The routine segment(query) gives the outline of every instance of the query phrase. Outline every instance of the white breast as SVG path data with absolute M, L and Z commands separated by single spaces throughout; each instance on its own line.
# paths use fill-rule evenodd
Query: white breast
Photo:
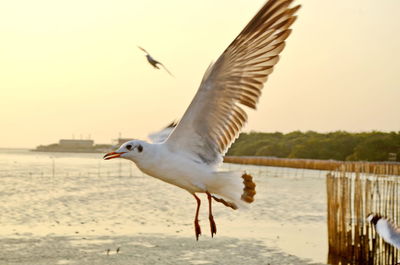
M 154 177 L 187 190 L 192 193 L 195 192 L 205 192 L 207 189 L 207 183 L 211 183 L 213 176 L 213 172 L 212 168 L 205 164 L 196 162 L 191 159 L 186 154 L 182 153 L 171 152 L 164 144 L 152 145 L 155 147 L 148 156 L 149 160 L 145 158 L 135 162 L 139 169 L 150 176 Z

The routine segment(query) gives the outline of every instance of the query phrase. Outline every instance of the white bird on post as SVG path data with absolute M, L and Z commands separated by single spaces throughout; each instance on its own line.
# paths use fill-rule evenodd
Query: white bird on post
M 255 186 L 251 176 L 242 172 L 221 172 L 216 169 L 222 161 L 224 155 L 239 134 L 247 120 L 247 115 L 243 106 L 255 109 L 265 82 L 273 70 L 274 65 L 278 62 L 280 52 L 284 49 L 285 41 L 291 32 L 290 27 L 296 19 L 295 13 L 301 6 L 289 7 L 294 0 L 269 0 L 227 48 L 213 65 L 209 67 L 204 76 L 200 86 L 191 103 L 176 127 L 164 142 L 154 144 L 139 140 L 134 140 L 123 143 L 117 151 L 105 154 L 104 159 L 123 158 L 133 161 L 142 172 L 186 190 L 196 198 L 197 205 L 194 223 L 196 240 L 201 233 L 198 219 L 199 209 L 201 202 L 196 193 L 206 193 L 208 200 L 211 235 L 216 234 L 216 226 L 212 213 L 212 199 L 216 200 L 233 209 L 237 209 L 253 202 L 256 193 Z
M 395 225 L 392 221 L 377 214 L 369 214 L 367 218 L 367 219 L 370 223 L 374 225 L 377 232 L 383 239 L 386 242 L 390 244 L 399 249 L 400 249 L 400 228 Z

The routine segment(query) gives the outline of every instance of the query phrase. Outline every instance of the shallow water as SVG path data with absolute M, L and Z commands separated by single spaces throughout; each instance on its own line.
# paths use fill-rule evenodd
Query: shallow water
M 194 237 L 193 224 L 196 202 L 188 192 L 147 176 L 138 171 L 132 162 L 121 160 L 104 161 L 101 154 L 41 153 L 18 150 L 0 149 L 0 229 L 1 241 L 0 259 L 10 264 L 38 264 L 29 262 L 47 253 L 41 264 L 79 264 L 79 260 L 86 259 L 98 265 L 101 260 L 109 264 L 111 260 L 104 260 L 105 249 L 122 247 L 117 259 L 110 254 L 105 256 L 115 259 L 111 264 L 123 264 L 132 259 L 158 264 L 155 260 L 160 257 L 160 264 L 167 264 L 166 259 L 179 255 L 181 259 L 170 264 L 224 264 L 222 257 L 230 264 L 265 264 L 308 264 L 313 262 L 326 263 L 327 255 L 325 172 L 319 171 L 226 164 L 222 166 L 222 170 L 245 170 L 253 175 L 257 184 L 256 200 L 249 210 L 235 211 L 214 202 L 214 214 L 218 230 L 216 238 L 210 239 L 205 196 L 201 196 L 203 202 L 200 214 L 200 222 L 203 234 L 197 243 Z M 148 259 L 134 255 L 138 249 L 147 250 Z M 169 244 L 176 247 L 161 247 Z

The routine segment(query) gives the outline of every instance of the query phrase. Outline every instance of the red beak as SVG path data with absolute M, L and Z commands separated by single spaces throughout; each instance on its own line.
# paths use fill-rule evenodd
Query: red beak
M 103 159 L 106 160 L 107 160 L 120 157 L 121 155 L 125 153 L 125 152 L 118 153 L 116 152 L 109 152 L 111 153 L 106 153 L 108 154 L 104 155 Z

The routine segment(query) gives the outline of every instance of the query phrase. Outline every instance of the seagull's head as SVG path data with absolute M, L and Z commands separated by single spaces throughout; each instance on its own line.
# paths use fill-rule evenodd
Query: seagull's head
M 108 153 L 103 157 L 105 160 L 109 160 L 115 158 L 124 158 L 129 160 L 136 161 L 141 157 L 142 157 L 145 152 L 145 150 L 148 145 L 146 142 L 139 140 L 133 140 L 126 142 L 120 146 L 120 148 L 113 152 Z
M 372 224 L 376 225 L 378 221 L 382 218 L 380 215 L 372 213 L 370 213 L 367 217 L 367 221 L 371 223 Z

